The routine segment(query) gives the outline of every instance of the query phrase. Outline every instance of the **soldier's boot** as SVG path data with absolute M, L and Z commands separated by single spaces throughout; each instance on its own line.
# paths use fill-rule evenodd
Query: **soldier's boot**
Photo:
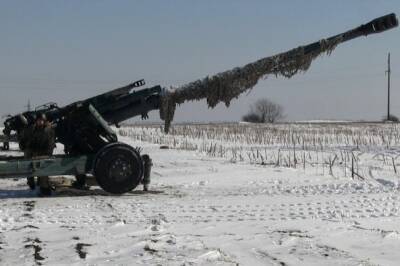
M 31 190 L 35 190 L 36 186 L 35 182 L 35 178 L 33 177 L 28 177 L 27 180 L 27 184 Z
M 86 175 L 77 175 L 75 176 L 76 180 L 72 183 L 72 187 L 78 189 L 88 190 L 90 187 L 87 185 L 86 180 Z
M 148 156 L 150 155 L 142 155 L 144 170 L 143 178 L 141 182 L 143 185 L 143 191 L 148 191 L 150 182 L 151 168 L 153 164 L 151 158 Z
M 49 179 L 46 175 L 45 177 L 41 176 L 43 177 L 38 177 L 38 185 L 40 189 L 39 196 L 45 197 L 47 196 L 51 196 L 52 192 L 52 190 L 49 183 Z

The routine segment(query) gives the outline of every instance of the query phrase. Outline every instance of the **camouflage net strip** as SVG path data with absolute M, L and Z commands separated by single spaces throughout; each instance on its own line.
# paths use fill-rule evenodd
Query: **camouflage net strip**
M 219 73 L 213 76 L 202 79 L 189 83 L 178 88 L 173 88 L 163 97 L 160 110 L 160 116 L 165 122 L 165 132 L 168 132 L 175 113 L 176 106 L 185 102 L 190 101 L 206 99 L 209 107 L 213 108 L 219 103 L 223 101 L 228 108 L 231 100 L 238 97 L 242 93 L 253 88 L 262 77 L 267 78 L 268 75 L 282 76 L 288 78 L 300 72 L 304 72 L 308 70 L 313 60 L 322 54 L 330 54 L 342 40 L 342 36 L 334 38 L 320 40 L 318 49 L 305 53 L 305 45 L 274 56 L 264 58 L 241 67 L 237 67 L 231 70 Z

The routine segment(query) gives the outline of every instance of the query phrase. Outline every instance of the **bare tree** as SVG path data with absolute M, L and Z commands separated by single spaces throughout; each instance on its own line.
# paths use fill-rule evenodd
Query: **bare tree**
M 242 120 L 246 122 L 259 123 L 261 123 L 260 118 L 259 116 L 251 111 L 250 112 L 242 117 Z
M 260 99 L 253 104 L 250 108 L 250 109 L 249 113 L 244 116 L 243 116 L 242 120 L 247 122 L 262 123 L 273 123 L 280 119 L 284 118 L 284 110 L 282 106 L 269 100 L 270 99 L 262 98 L 264 99 Z
M 397 123 L 400 122 L 399 118 L 396 116 L 392 114 L 391 115 L 390 113 L 389 118 L 388 120 L 387 116 L 384 116 L 382 119 L 383 122 L 393 122 Z

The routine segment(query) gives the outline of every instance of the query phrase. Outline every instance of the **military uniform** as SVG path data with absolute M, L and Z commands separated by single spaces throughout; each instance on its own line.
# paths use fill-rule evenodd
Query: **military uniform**
M 36 120 L 35 124 L 28 127 L 23 130 L 20 134 L 20 144 L 23 149 L 25 158 L 30 158 L 42 156 L 52 156 L 55 145 L 55 133 L 54 129 L 43 115 Z M 38 184 L 42 195 L 51 195 L 51 190 L 49 185 L 49 181 L 47 176 L 38 177 Z M 27 182 L 30 188 L 34 190 L 35 187 L 34 177 L 30 177 Z

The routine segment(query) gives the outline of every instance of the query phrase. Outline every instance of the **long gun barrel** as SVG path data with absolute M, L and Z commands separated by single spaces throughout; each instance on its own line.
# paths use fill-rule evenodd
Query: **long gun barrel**
M 340 43 L 344 42 L 363 36 L 379 33 L 394 28 L 398 26 L 398 21 L 395 14 L 393 13 L 386 15 L 375 19 L 354 29 L 345 32 L 331 37 L 327 39 L 328 43 L 335 40 L 340 39 Z M 321 41 L 317 41 L 304 47 L 306 54 L 317 50 L 321 48 Z
M 394 28 L 398 26 L 398 21 L 394 13 L 377 18 L 367 23 L 346 32 L 303 46 L 272 56 L 261 59 L 255 62 L 220 73 L 210 77 L 208 76 L 204 78 L 173 89 L 162 99 L 162 104 L 160 110 L 160 116 L 165 122 L 165 131 L 168 132 L 171 123 L 175 112 L 176 106 L 187 101 L 199 100 L 206 99 L 209 107 L 214 108 L 219 102 L 224 102 L 226 106 L 229 106 L 231 100 L 238 97 L 242 93 L 252 88 L 257 84 L 258 80 L 269 75 L 282 76 L 289 78 L 299 72 L 305 72 L 310 66 L 313 60 L 320 55 L 325 53 L 329 54 L 335 49 L 338 44 L 351 40 L 358 37 L 382 32 Z
M 116 124 L 133 117 L 140 115 L 145 119 L 149 111 L 159 109 L 161 118 L 165 121 L 165 129 L 167 133 L 177 105 L 189 101 L 206 99 L 209 107 L 215 107 L 218 103 L 223 102 L 228 106 L 233 98 L 237 98 L 240 94 L 254 87 L 260 78 L 270 75 L 281 76 L 289 78 L 299 72 L 303 72 L 307 70 L 315 58 L 324 53 L 330 54 L 338 44 L 355 38 L 385 31 L 398 26 L 398 22 L 395 14 L 390 14 L 371 21 L 352 30 L 303 46 L 273 56 L 267 57 L 246 65 L 189 83 L 180 87 L 166 91 L 159 86 L 138 90 L 133 90 L 144 85 L 144 81 L 140 80 L 123 87 L 60 108 L 55 104 L 48 104 L 36 110 L 9 117 L 5 122 L 4 134 L 9 137 L 13 130 L 19 135 L 25 128 L 34 123 L 37 116 L 44 113 L 48 120 L 54 124 L 56 128 L 57 140 L 74 151 L 94 150 L 93 147 L 99 147 L 104 144 L 100 140 L 90 137 L 97 134 L 113 141 L 114 137 L 110 132 L 107 124 Z M 95 124 L 100 125 L 98 132 L 93 132 Z

